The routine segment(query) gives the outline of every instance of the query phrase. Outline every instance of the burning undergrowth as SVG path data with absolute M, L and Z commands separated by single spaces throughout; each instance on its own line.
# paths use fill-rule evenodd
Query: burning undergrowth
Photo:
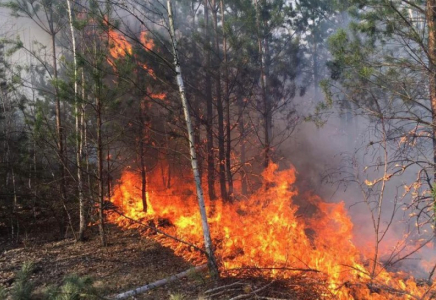
M 225 203 L 219 200 L 207 203 L 211 233 L 222 273 L 227 276 L 258 275 L 262 277 L 280 280 L 300 277 L 327 287 L 326 292 L 321 293 L 327 298 L 340 299 L 419 299 L 433 297 L 432 286 L 428 283 L 418 286 L 414 278 L 403 273 L 389 273 L 378 262 L 374 263 L 369 257 L 364 257 L 353 243 L 353 224 L 348 215 L 343 203 L 326 203 L 318 196 L 308 193 L 298 196 L 316 208 L 306 215 L 302 215 L 294 202 L 299 190 L 295 187 L 296 173 L 293 168 L 279 171 L 277 165 L 272 165 L 262 173 L 263 184 L 256 193 L 232 203 Z M 188 180 L 173 180 L 172 188 L 165 187 L 159 181 L 159 176 L 149 176 L 147 199 L 147 212 L 143 211 L 140 188 L 141 184 L 141 176 L 129 171 L 125 171 L 111 199 L 121 214 L 111 213 L 107 216 L 111 222 L 128 228 L 141 226 L 139 222 L 158 227 L 160 231 L 167 233 L 191 244 L 191 246 L 159 234 L 153 236 L 162 244 L 171 248 L 178 255 L 195 264 L 205 263 L 205 256 L 194 248 L 203 248 L 203 237 L 196 196 Z

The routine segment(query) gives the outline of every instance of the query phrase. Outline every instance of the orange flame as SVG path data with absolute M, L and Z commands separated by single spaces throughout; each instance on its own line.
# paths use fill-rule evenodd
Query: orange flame
M 304 270 L 328 285 L 334 299 L 409 299 L 424 297 L 430 288 L 418 287 L 414 278 L 404 279 L 405 275 L 390 273 L 378 265 L 372 275 L 370 269 L 361 258 L 361 254 L 352 242 L 353 225 L 347 213 L 343 203 L 325 203 L 319 196 L 308 194 L 303 196 L 313 209 L 303 218 L 300 214 L 298 206 L 293 203 L 299 192 L 294 184 L 296 179 L 295 169 L 279 171 L 277 166 L 273 164 L 263 172 L 263 187 L 245 200 L 232 203 L 217 201 L 206 203 L 214 246 L 222 270 L 231 275 L 237 273 L 246 268 L 268 269 L 268 277 L 288 278 Z M 140 176 L 130 171 L 124 172 L 111 200 L 126 217 L 136 220 L 167 219 L 172 225 L 161 229 L 201 248 L 203 244 L 201 222 L 193 186 L 175 178 L 172 188 L 164 188 L 157 173 L 149 176 L 147 202 L 148 210 L 144 213 L 140 194 Z M 173 240 L 156 236 L 163 245 L 173 248 L 175 253 L 194 263 L 204 263 L 204 256 Z M 110 221 L 125 227 L 140 226 L 113 212 L 108 217 Z M 388 293 L 394 289 L 396 293 Z
M 110 28 L 108 30 L 109 50 L 110 54 L 114 59 L 118 59 L 127 55 L 127 54 L 131 55 L 132 53 L 132 45 L 127 41 L 125 37 L 116 31 Z M 105 23 L 107 24 L 108 23 L 105 19 Z
M 133 53 L 132 46 L 123 35 L 109 27 L 108 30 L 109 52 L 113 59 L 119 59 L 124 57 Z M 147 36 L 146 32 L 142 31 L 139 39 L 142 46 L 148 51 L 154 49 L 155 45 L 153 40 Z M 153 70 L 143 63 L 139 62 L 138 63 L 142 68 L 147 71 L 152 78 L 156 79 L 156 77 Z M 108 57 L 107 60 L 109 64 L 115 68 L 115 65 L 112 59 Z M 107 18 L 104 21 L 107 26 L 109 24 Z

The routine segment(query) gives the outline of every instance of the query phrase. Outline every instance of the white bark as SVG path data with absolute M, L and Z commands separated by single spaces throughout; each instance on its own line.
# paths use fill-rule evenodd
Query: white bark
M 80 109 L 80 105 L 78 99 L 78 75 L 77 60 L 76 45 L 75 32 L 73 24 L 73 20 L 71 4 L 70 0 L 66 0 L 67 3 L 69 22 L 71 32 L 72 44 L 73 57 L 74 77 L 74 92 L 75 114 L 76 147 L 76 157 L 77 179 L 77 186 L 78 190 L 80 223 L 79 228 L 79 240 L 82 240 L 84 237 L 84 231 L 86 227 L 86 223 L 85 214 L 86 216 L 83 194 L 83 187 L 81 170 L 82 168 L 81 162 L 82 154 L 81 129 Z
M 169 21 L 170 33 L 176 73 L 177 82 L 184 112 L 188 134 L 191 162 L 197 194 L 202 223 L 203 233 L 205 245 L 205 249 L 208 256 L 208 261 L 209 269 L 213 277 L 218 277 L 218 270 L 213 250 L 205 205 L 203 190 L 201 185 L 201 181 L 196 154 L 194 140 L 194 133 L 189 110 L 188 102 L 186 97 L 184 84 L 181 72 L 181 68 L 179 58 L 174 26 L 171 3 L 171 0 L 167 0 L 167 5 Z

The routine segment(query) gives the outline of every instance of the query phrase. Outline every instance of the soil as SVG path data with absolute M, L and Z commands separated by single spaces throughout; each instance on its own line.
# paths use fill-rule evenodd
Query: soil
M 73 239 L 68 239 L 52 242 L 29 241 L 14 246 L 3 241 L 0 245 L 0 284 L 9 289 L 13 283 L 15 274 L 25 262 L 33 262 L 36 269 L 31 279 L 37 288 L 37 292 L 45 289 L 48 285 L 61 284 L 64 277 L 70 274 L 76 274 L 80 276 L 89 276 L 94 279 L 96 287 L 100 287 L 104 296 L 109 296 L 153 282 L 187 270 L 192 266 L 181 258 L 174 255 L 172 250 L 162 246 L 154 240 L 140 236 L 138 230 L 127 230 L 123 231 L 114 225 L 108 225 L 108 247 L 101 247 L 98 235 L 94 233 L 92 237 L 86 242 L 77 242 Z M 203 274 L 198 274 L 197 278 L 185 278 L 132 299 L 168 299 L 170 295 L 183 294 L 191 299 L 196 299 L 199 292 L 207 286 L 207 277 Z
M 124 230 L 114 225 L 108 224 L 107 228 L 108 246 L 101 247 L 97 228 L 91 227 L 88 233 L 90 237 L 86 242 L 76 242 L 73 238 L 56 241 L 47 241 L 47 232 L 35 233 L 21 240 L 19 244 L 8 241 L 0 234 L 0 284 L 9 290 L 12 286 L 17 272 L 25 262 L 33 262 L 35 267 L 31 279 L 35 287 L 35 299 L 40 299 L 39 295 L 50 285 L 61 285 L 65 276 L 73 274 L 92 277 L 94 281 L 94 286 L 98 288 L 103 299 L 111 299 L 115 295 L 171 276 L 190 269 L 192 265 L 174 254 L 172 250 L 163 246 L 137 229 Z M 215 283 L 209 277 L 207 273 L 195 272 L 184 278 L 129 299 L 148 300 L 160 299 L 181 300 L 199 299 L 221 300 L 244 296 L 237 299 L 328 299 L 325 290 L 319 288 L 319 282 L 302 277 L 298 277 L 284 281 L 272 281 L 255 272 L 245 273 L 226 277 Z

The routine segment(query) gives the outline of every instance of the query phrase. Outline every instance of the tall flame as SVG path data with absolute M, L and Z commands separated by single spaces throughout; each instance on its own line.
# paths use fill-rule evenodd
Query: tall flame
M 108 34 L 109 50 L 110 54 L 114 59 L 118 59 L 127 55 L 131 55 L 132 53 L 132 46 L 123 35 L 119 33 L 110 27 L 107 18 L 106 19 L 105 17 L 104 22 L 108 27 Z
M 348 216 L 343 203 L 326 203 L 320 197 L 308 193 L 302 196 L 314 209 L 303 217 L 294 202 L 299 190 L 295 187 L 296 173 L 294 169 L 279 171 L 277 165 L 272 165 L 262 173 L 263 185 L 257 192 L 246 199 L 232 203 L 224 203 L 220 201 L 206 201 L 212 236 L 222 271 L 230 275 L 235 274 L 246 268 L 254 268 L 265 271 L 263 275 L 280 278 L 287 278 L 308 270 L 311 276 L 326 284 L 330 290 L 334 299 L 411 299 L 424 297 L 430 288 L 418 287 L 413 277 L 405 280 L 402 273 L 394 274 L 377 265 L 373 273 L 362 259 L 357 247 L 352 243 L 353 224 Z M 164 186 L 165 179 L 160 182 L 158 173 L 149 175 L 148 192 L 148 212 L 143 211 L 140 189 L 141 183 L 140 176 L 130 171 L 124 172 L 111 200 L 123 214 L 110 213 L 108 217 L 110 221 L 125 227 L 139 226 L 128 219 L 147 221 L 154 220 L 159 223 L 166 219 L 171 226 L 165 226 L 163 230 L 201 248 L 203 244 L 201 222 L 193 186 L 177 178 L 170 189 Z M 174 240 L 155 236 L 162 244 L 172 248 L 175 253 L 196 264 L 205 262 L 203 255 Z M 394 289 L 396 293 L 387 293 Z
M 115 70 L 116 68 L 113 59 L 119 59 L 124 57 L 127 55 L 132 55 L 133 51 L 132 44 L 128 42 L 125 36 L 108 26 L 108 32 L 109 52 L 111 57 L 106 58 L 108 62 Z M 145 31 L 142 31 L 140 34 L 139 41 L 142 47 L 147 51 L 153 50 L 155 46 L 153 40 L 148 37 Z M 147 71 L 149 75 L 156 79 L 153 69 L 149 68 L 146 64 L 138 62 L 141 68 Z M 110 25 L 105 17 L 104 23 L 107 25 Z

